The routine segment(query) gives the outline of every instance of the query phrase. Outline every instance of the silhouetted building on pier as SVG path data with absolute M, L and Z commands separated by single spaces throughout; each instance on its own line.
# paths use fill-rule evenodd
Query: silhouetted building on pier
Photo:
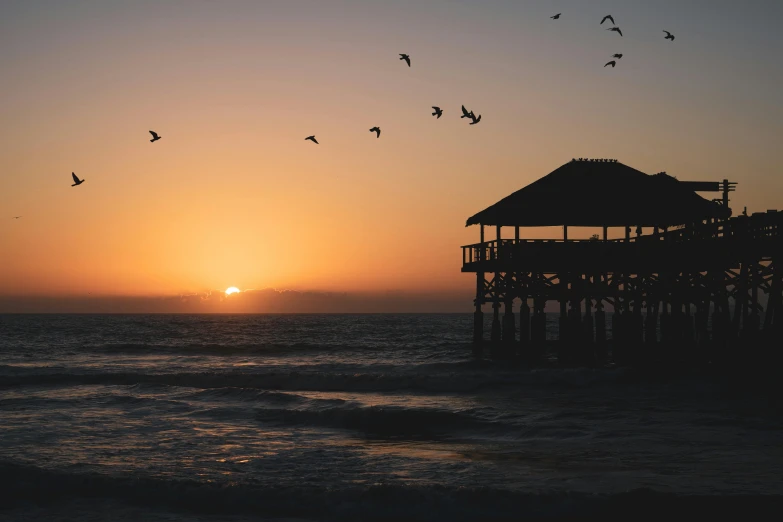
M 783 325 L 780 313 L 783 269 L 776 269 L 782 243 L 778 231 L 783 215 L 774 211 L 731 217 L 728 197 L 736 182 L 682 182 L 664 173 L 648 175 L 614 160 L 572 160 L 555 171 L 469 218 L 466 225 L 480 225 L 481 242 L 463 247 L 463 272 L 477 273 L 473 349 L 479 355 L 486 343 L 482 305 L 492 304 L 493 314 L 489 336 L 494 353 L 536 360 L 552 345 L 561 364 L 591 364 L 609 356 L 618 363 L 677 358 L 715 361 L 728 354 L 737 339 L 766 340 Z M 545 305 L 553 300 L 560 304 L 556 343 L 547 342 Z M 561 239 L 528 239 L 519 236 L 522 229 L 562 226 Z M 593 227 L 602 232 L 587 239 L 568 238 L 575 227 Z M 721 199 L 707 200 L 695 192 L 723 192 Z M 503 227 L 514 228 L 514 239 L 502 238 Z M 495 239 L 485 240 L 485 227 L 493 227 Z

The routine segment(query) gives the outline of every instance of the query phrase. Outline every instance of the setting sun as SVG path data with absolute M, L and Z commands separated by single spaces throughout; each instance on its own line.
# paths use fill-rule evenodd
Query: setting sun
M 240 291 L 238 288 L 234 287 L 229 287 L 229 288 L 225 290 L 226 295 L 230 295 L 235 293 L 239 293 Z

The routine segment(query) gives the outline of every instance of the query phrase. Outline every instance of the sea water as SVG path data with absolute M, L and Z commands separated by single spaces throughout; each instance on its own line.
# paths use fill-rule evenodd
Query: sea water
M 655 512 L 675 513 L 687 504 L 724 513 L 733 505 L 746 514 L 772 506 L 779 510 L 783 484 L 783 419 L 777 398 L 704 373 L 659 375 L 612 367 L 586 369 L 537 368 L 471 357 L 472 314 L 444 315 L 0 315 L 0 520 L 234 520 L 259 519 L 342 520 L 512 520 L 600 515 L 636 518 Z

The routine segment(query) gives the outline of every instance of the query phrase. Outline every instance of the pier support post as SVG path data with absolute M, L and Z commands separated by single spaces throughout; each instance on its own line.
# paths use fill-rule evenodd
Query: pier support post
M 595 338 L 594 323 L 592 312 L 592 300 L 588 298 L 589 299 L 585 299 L 584 326 L 584 335 L 583 337 L 585 342 L 591 345 L 594 341 Z
M 567 303 L 568 291 L 568 275 L 564 273 L 558 274 L 559 282 L 559 302 L 560 314 L 558 320 L 558 340 L 557 353 L 558 361 L 561 362 L 567 359 L 568 347 L 570 340 L 569 336 Z
M 474 313 L 473 336 L 473 355 L 478 357 L 482 355 L 484 322 L 482 309 L 482 305 L 484 296 L 484 272 L 478 272 L 476 282 L 476 296 L 474 302 L 475 309 Z
M 546 352 L 546 316 L 544 312 L 546 302 L 544 298 L 540 297 L 535 297 L 533 301 L 533 316 L 531 320 L 531 342 L 529 356 L 531 363 L 536 361 Z
M 497 342 L 501 340 L 501 325 L 500 321 L 499 316 L 500 303 L 496 301 L 493 304 L 493 318 L 491 330 L 491 342 Z
M 752 271 L 750 275 L 751 295 L 750 309 L 749 313 L 745 318 L 743 326 L 744 333 L 747 340 L 755 343 L 758 333 L 761 320 L 759 312 L 760 305 L 759 304 L 758 293 L 759 285 L 763 280 L 760 276 L 760 269 L 758 261 L 754 261 Z
M 483 323 L 484 321 L 483 314 L 480 303 L 477 303 L 473 316 L 473 345 L 472 347 L 473 355 L 479 357 L 482 355 L 483 341 Z
M 766 307 L 763 326 L 765 334 L 768 340 L 771 339 L 771 335 L 775 324 L 781 321 L 775 321 L 777 313 L 777 309 L 780 305 L 781 290 L 780 283 L 780 273 L 774 258 L 769 265 L 772 270 L 769 294 Z
M 778 349 L 781 335 L 781 321 L 780 317 L 781 297 L 781 273 L 776 262 L 780 261 L 776 255 L 771 261 L 772 276 L 767 304 L 764 316 L 764 329 L 765 347 L 770 351 Z M 776 352 L 773 356 L 773 361 L 779 363 L 781 357 Z
M 657 344 L 657 324 L 658 304 L 651 301 L 652 297 L 648 296 L 647 314 L 645 320 L 645 342 L 651 345 Z
M 695 330 L 696 342 L 703 347 L 709 342 L 708 323 L 710 308 L 710 301 L 706 301 L 700 305 L 695 315 Z
M 580 351 L 584 356 L 583 360 L 587 364 L 591 366 L 595 363 L 594 323 L 592 311 L 592 300 L 589 298 L 585 298 L 585 307 L 583 329 L 583 339 L 584 346 L 580 346 Z
M 710 305 L 710 301 L 706 300 L 699 303 L 695 315 L 695 338 L 697 359 L 699 364 L 703 365 L 709 362 L 708 350 L 709 344 L 708 321 Z
M 520 334 L 520 355 L 526 356 L 529 349 L 530 341 L 530 309 L 527 303 L 527 296 L 523 296 L 519 314 L 520 318 L 519 330 Z
M 606 362 L 607 351 L 606 344 L 606 320 L 602 301 L 599 297 L 596 302 L 595 323 L 595 330 L 596 348 L 595 350 L 597 362 L 602 363 Z
M 612 359 L 615 364 L 621 364 L 622 362 L 623 329 L 621 312 L 622 308 L 622 303 L 616 296 L 614 304 L 614 310 L 611 317 L 612 343 Z
M 630 365 L 634 362 L 636 343 L 636 323 L 635 316 L 630 309 L 630 303 L 627 303 L 621 314 L 622 318 L 623 344 L 622 357 L 625 365 Z
M 668 303 L 665 301 L 663 301 L 662 306 L 662 310 L 660 320 L 660 326 L 661 338 L 662 342 L 668 345 L 672 340 L 669 310 L 668 309 Z
M 683 319 L 683 325 L 682 332 L 683 340 L 686 344 L 690 344 L 694 342 L 694 325 L 693 318 L 691 314 L 691 304 L 689 303 L 684 304 L 685 309 L 685 313 Z
M 505 307 L 503 321 L 502 339 L 505 343 L 512 344 L 515 340 L 515 320 L 513 312 L 513 303 L 510 299 L 505 302 Z

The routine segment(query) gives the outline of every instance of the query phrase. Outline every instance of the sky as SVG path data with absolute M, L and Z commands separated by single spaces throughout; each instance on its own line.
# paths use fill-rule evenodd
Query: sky
M 350 306 L 382 311 L 471 311 L 475 275 L 461 273 L 461 245 L 478 242 L 478 227 L 465 227 L 465 219 L 576 157 L 613 158 L 646 173 L 665 171 L 681 180 L 731 180 L 740 183 L 730 202 L 735 212 L 783 209 L 783 169 L 778 149 L 783 131 L 782 2 L 677 1 L 365 0 L 186 0 L 4 0 L 0 5 L 0 241 L 0 311 L 116 310 L 131 302 L 134 311 L 159 311 L 151 302 L 168 301 L 165 311 L 193 311 L 182 296 L 204 295 L 233 286 L 249 291 L 321 295 L 326 304 L 303 306 L 302 311 L 341 309 L 328 304 L 330 294 L 357 296 Z M 232 311 L 269 311 L 267 299 L 235 299 Z M 474 127 L 458 117 L 462 103 L 483 116 Z M 523 230 L 526 237 L 560 237 L 559 229 Z M 605 14 L 613 15 L 624 37 L 598 24 Z M 616 52 L 624 55 L 615 69 L 602 67 Z M 441 120 L 431 117 L 433 104 L 445 109 Z M 87 182 L 71 188 L 71 171 Z M 412 68 L 399 61 L 399 52 L 411 55 Z M 379 140 L 368 130 L 375 125 L 383 129 Z M 674 43 L 664 39 L 664 28 L 676 36 Z M 150 128 L 163 138 L 150 144 Z M 223 311 L 218 299 L 207 311 Z M 303 140 L 314 133 L 320 146 Z

